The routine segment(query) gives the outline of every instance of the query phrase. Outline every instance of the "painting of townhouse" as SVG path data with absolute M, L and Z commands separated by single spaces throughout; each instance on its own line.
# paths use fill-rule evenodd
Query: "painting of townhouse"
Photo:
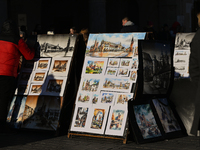
M 109 58 L 108 62 L 107 67 L 119 67 L 120 62 L 120 58 Z
M 137 45 L 138 39 L 144 39 L 145 35 L 145 33 L 114 33 L 110 34 L 104 33 L 102 34 L 90 34 L 89 37 L 86 49 L 86 56 L 97 57 L 132 57 L 135 52 Z
M 133 69 L 131 69 L 130 72 L 130 81 L 133 81 L 131 82 L 136 83 L 137 77 L 137 70 Z
M 105 73 L 105 76 L 116 76 L 118 71 L 118 68 L 114 68 L 108 67 Z
M 106 68 L 107 62 L 107 58 L 98 58 L 86 57 L 85 59 L 82 74 L 83 72 L 82 76 L 85 75 L 104 75 Z
M 118 105 L 119 106 L 123 106 L 127 107 L 128 101 L 129 100 L 134 97 L 133 96 L 134 93 L 116 93 L 115 103 L 116 107 Z
M 101 91 L 100 98 L 99 104 L 100 102 L 100 104 L 113 105 L 114 103 L 114 101 L 116 93 L 112 92 Z
M 47 75 L 47 71 L 34 71 L 32 77 L 31 82 L 34 83 L 44 83 L 45 80 Z
M 43 90 L 42 87 L 43 89 L 43 83 L 37 84 L 33 84 L 33 82 L 30 86 L 29 93 L 29 95 L 41 95 L 41 94 Z
M 77 37 L 76 35 L 64 34 L 57 34 L 53 35 L 38 35 L 37 38 L 38 43 L 39 41 L 40 47 L 40 56 L 43 57 L 60 57 L 73 56 L 74 51 Z
M 109 114 L 108 121 L 105 134 L 108 135 L 123 136 L 125 128 L 126 128 L 127 113 L 127 109 L 126 107 L 122 108 L 117 106 L 112 106 Z
M 132 60 L 131 65 L 131 69 L 138 69 L 138 57 L 133 57 Z
M 36 64 L 35 70 L 49 70 L 50 65 L 51 61 L 51 58 L 40 58 L 39 60 L 35 62 Z
M 131 68 L 131 65 L 132 59 L 126 58 L 121 58 L 120 65 L 119 67 Z
M 116 91 L 127 92 L 129 93 L 132 86 L 132 85 L 128 77 L 120 78 L 114 77 L 116 78 L 112 77 L 114 78 L 108 78 L 106 76 L 103 82 L 103 86 L 102 90 Z
M 97 104 L 100 98 L 98 97 L 100 97 L 100 93 L 92 93 L 91 100 L 92 100 L 92 104 Z
M 81 91 L 77 94 L 76 103 L 76 104 L 81 103 L 88 103 L 86 104 L 90 103 L 91 105 L 91 99 L 90 101 L 91 97 L 91 93 L 87 92 L 83 92 Z
M 118 68 L 118 71 L 117 76 L 126 77 L 130 76 L 129 75 L 129 69 L 127 68 Z
M 57 58 L 58 57 L 54 58 L 53 57 L 52 61 L 49 71 L 49 75 L 58 76 L 65 76 L 67 77 L 68 76 L 69 66 L 70 68 L 71 57 Z

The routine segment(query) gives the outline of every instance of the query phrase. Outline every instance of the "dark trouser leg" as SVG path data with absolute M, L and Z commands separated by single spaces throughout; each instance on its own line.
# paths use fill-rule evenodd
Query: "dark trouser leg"
M 5 128 L 8 111 L 8 108 L 11 101 L 13 97 L 13 91 L 15 83 L 15 79 L 14 77 L 6 76 L 0 76 L 0 129 L 1 129 Z

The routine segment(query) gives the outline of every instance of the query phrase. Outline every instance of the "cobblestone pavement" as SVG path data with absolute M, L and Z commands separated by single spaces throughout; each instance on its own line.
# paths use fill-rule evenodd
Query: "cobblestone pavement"
M 109 139 L 101 138 L 90 137 L 78 136 L 72 136 L 72 138 L 68 138 L 67 135 L 57 136 L 51 133 L 47 132 L 38 132 L 22 131 L 24 132 L 19 132 L 14 134 L 6 135 L 0 135 L 0 149 L 5 150 L 25 150 L 29 149 L 36 150 L 52 150 L 50 149 L 57 150 L 112 150 L 130 150 L 128 149 L 137 150 L 192 150 L 200 150 L 200 137 L 190 136 L 179 138 L 168 140 L 142 144 L 136 144 L 133 140 L 129 140 L 128 139 L 127 144 L 123 144 L 122 140 Z

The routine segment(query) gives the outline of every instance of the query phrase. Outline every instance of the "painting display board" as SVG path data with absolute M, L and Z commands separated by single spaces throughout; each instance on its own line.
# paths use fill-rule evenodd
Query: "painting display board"
M 40 54 L 41 57 L 35 58 L 32 60 L 24 60 L 19 77 L 18 84 L 13 101 L 11 104 L 7 119 L 11 127 L 25 129 L 32 129 L 49 130 L 56 131 L 59 125 L 60 116 L 67 89 L 67 84 L 72 68 L 73 58 L 77 37 L 76 35 L 67 35 L 69 34 L 58 35 L 38 35 L 37 40 L 39 44 Z
M 79 86 L 76 98 L 75 106 L 70 130 L 68 134 L 68 138 L 72 135 L 95 135 L 99 137 L 117 137 L 121 139 L 126 139 L 127 134 L 127 117 L 128 111 L 127 106 L 128 100 L 132 98 L 134 94 L 132 89 L 135 84 L 137 78 L 138 60 L 138 40 L 145 38 L 145 33 L 113 33 L 111 34 L 103 33 L 101 34 L 90 34 L 87 45 L 85 54 L 85 58 L 82 70 L 81 80 Z
M 174 62 L 173 62 L 175 69 L 175 76 L 174 74 L 175 79 L 180 78 L 189 78 L 189 64 L 190 48 L 190 44 L 195 34 L 196 33 L 177 33 L 176 36 L 175 40 L 174 55 Z
M 169 42 L 161 41 L 157 41 L 139 40 L 138 44 L 139 54 L 139 60 L 137 84 L 137 91 L 135 91 L 136 96 L 128 102 L 129 119 L 131 128 L 134 135 L 135 140 L 138 144 L 143 143 L 156 141 L 185 136 L 187 135 L 186 130 L 177 112 L 176 112 L 174 104 L 170 101 L 169 96 L 173 85 L 174 77 L 173 59 L 171 48 Z

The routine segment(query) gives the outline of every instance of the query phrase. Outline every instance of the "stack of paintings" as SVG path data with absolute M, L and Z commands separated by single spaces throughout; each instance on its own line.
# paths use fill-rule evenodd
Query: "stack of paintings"
M 175 40 L 174 55 L 174 59 L 175 75 L 175 79 L 180 78 L 188 78 L 189 76 L 189 64 L 190 48 L 190 44 L 195 34 L 196 33 L 177 33 L 176 36 Z
M 133 85 L 135 84 L 137 79 L 138 59 L 138 39 L 144 39 L 146 33 L 121 33 L 105 34 L 90 34 L 87 45 L 81 79 L 79 86 L 75 103 L 74 113 L 71 124 L 70 132 L 78 132 L 103 135 L 124 137 L 127 123 L 127 118 L 128 110 L 127 108 L 128 100 L 132 98 L 134 94 L 132 90 Z
M 72 58 L 76 42 L 76 35 L 67 35 L 38 35 L 37 39 L 39 44 L 40 54 L 42 57 L 38 58 L 34 58 L 33 60 L 24 61 L 21 70 L 19 77 L 18 84 L 13 101 L 12 101 L 7 119 L 11 126 L 15 128 L 27 128 L 31 129 L 52 130 L 56 130 L 58 125 L 61 109 L 66 89 L 66 85 L 69 73 Z

